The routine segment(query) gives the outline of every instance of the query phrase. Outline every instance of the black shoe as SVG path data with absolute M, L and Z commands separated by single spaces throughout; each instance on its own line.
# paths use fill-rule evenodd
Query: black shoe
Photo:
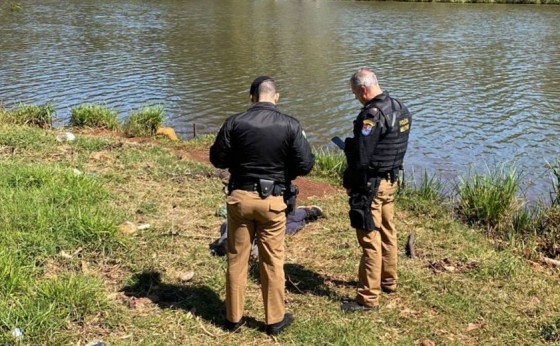
M 230 321 L 226 319 L 224 325 L 224 329 L 230 332 L 238 332 L 240 329 L 245 323 L 244 319 L 243 318 L 239 321 L 236 323 Z
M 382 285 L 381 289 L 384 293 L 389 294 L 393 294 L 397 292 L 397 289 L 396 288 L 392 288 L 384 287 Z
M 273 336 L 279 334 L 283 329 L 287 327 L 293 323 L 294 319 L 293 315 L 290 313 L 286 313 L 284 316 L 283 320 L 277 323 L 271 324 L 266 326 L 266 333 Z
M 375 306 L 369 307 L 362 305 L 355 301 L 351 301 L 347 302 L 343 302 L 341 306 L 342 311 L 345 312 L 350 312 L 369 311 L 377 311 L 379 310 L 379 306 Z

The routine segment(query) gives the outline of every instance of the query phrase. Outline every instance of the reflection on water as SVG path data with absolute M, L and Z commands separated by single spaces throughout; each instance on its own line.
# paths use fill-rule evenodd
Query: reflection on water
M 182 1 L 148 2 L 106 0 L 66 2 L 48 0 L 25 2 L 21 12 L 0 11 L 0 97 L 5 103 L 53 101 L 62 123 L 69 116 L 70 106 L 88 102 L 104 103 L 118 110 L 122 116 L 143 104 L 164 104 L 168 124 L 176 127 L 183 137 L 191 136 L 192 122 L 203 132 L 215 132 L 226 117 L 248 107 L 248 85 L 255 76 L 268 73 L 277 79 L 281 93 L 281 109 L 300 118 L 313 145 L 327 145 L 333 135 L 347 136 L 359 107 L 348 87 L 348 78 L 358 66 L 371 66 L 376 70 L 382 86 L 408 104 L 415 117 L 407 166 L 417 172 L 435 172 L 451 181 L 458 175 L 465 175 L 471 166 L 481 169 L 503 162 L 513 162 L 522 168 L 526 191 L 532 196 L 544 196 L 551 187 L 544 166 L 547 161 L 553 161 L 560 152 L 557 144 L 560 127 L 560 33 L 557 29 L 560 7 L 549 6 L 301 1 Z

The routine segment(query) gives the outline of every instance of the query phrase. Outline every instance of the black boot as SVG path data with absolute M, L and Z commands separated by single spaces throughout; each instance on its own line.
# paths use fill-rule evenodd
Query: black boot
M 282 321 L 272 324 L 266 326 L 266 333 L 269 335 L 277 335 L 285 328 L 293 323 L 294 319 L 293 315 L 289 313 L 286 313 Z
M 239 332 L 240 328 L 245 324 L 245 322 L 243 318 L 239 321 L 235 323 L 230 321 L 226 318 L 224 325 L 224 329 L 230 332 Z

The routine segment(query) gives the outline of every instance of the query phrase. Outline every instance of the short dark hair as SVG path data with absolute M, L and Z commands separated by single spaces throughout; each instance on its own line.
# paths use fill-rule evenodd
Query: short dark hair
M 255 79 L 252 83 L 250 87 L 250 93 L 248 93 L 252 96 L 257 96 L 261 94 L 272 94 L 276 93 L 276 87 L 274 79 L 270 77 L 266 76 L 260 76 Z

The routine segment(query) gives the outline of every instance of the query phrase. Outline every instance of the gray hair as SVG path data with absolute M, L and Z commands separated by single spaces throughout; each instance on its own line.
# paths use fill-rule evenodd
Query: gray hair
M 364 86 L 368 88 L 378 84 L 377 78 L 375 74 L 371 69 L 367 68 L 360 68 L 351 76 L 350 82 L 353 87 L 357 87 Z

